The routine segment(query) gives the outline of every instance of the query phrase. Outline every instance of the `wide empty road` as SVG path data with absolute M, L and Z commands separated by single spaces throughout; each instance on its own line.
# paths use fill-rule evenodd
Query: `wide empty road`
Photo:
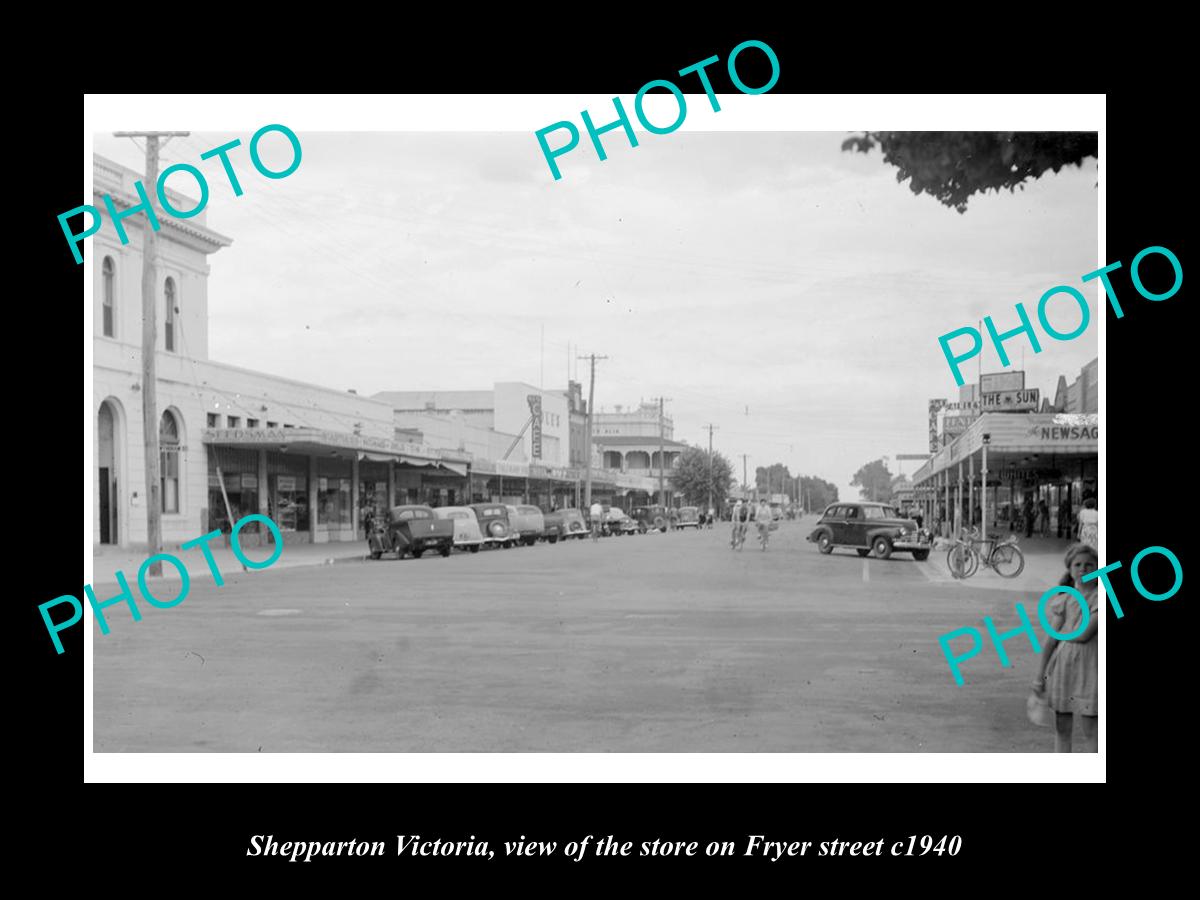
M 765 554 L 751 540 L 739 554 L 728 547 L 728 528 L 578 541 L 509 550 L 226 574 L 224 587 L 198 577 L 182 605 L 164 611 L 140 602 L 144 620 L 134 623 L 123 605 L 109 608 L 110 635 L 94 635 L 94 731 L 96 751 L 635 752 L 1051 751 L 1053 734 L 1028 723 L 1024 706 L 1036 658 L 1024 636 L 1006 643 L 1014 667 L 1003 669 L 990 645 L 963 666 L 967 684 L 957 688 L 936 638 L 991 614 L 1001 631 L 1016 626 L 1015 601 L 1033 610 L 1038 597 L 951 582 L 904 553 L 882 562 L 841 549 L 826 557 L 805 540 L 813 520 L 783 523 Z M 198 549 L 183 554 L 192 573 L 206 569 Z M 178 582 L 157 587 L 169 599 Z

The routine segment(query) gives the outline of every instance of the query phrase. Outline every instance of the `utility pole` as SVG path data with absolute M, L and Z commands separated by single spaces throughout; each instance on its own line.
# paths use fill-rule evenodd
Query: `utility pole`
M 708 464 L 708 509 L 713 509 L 713 461 L 712 438 L 713 431 L 716 430 L 716 426 L 711 423 L 706 427 L 709 433 Z
M 660 439 L 659 476 L 659 501 L 661 505 L 665 506 L 666 502 L 664 481 L 665 473 L 664 442 L 664 403 L 672 398 L 659 397 L 651 399 L 657 399 L 659 403 L 659 435 Z
M 156 282 L 157 232 L 148 222 L 142 227 L 143 241 L 142 306 L 143 318 L 142 341 L 142 398 L 148 551 L 151 556 L 159 554 L 162 548 L 161 521 L 162 508 L 160 460 L 159 456 L 156 365 Z M 143 137 L 146 141 L 146 180 L 152 187 L 148 194 L 151 198 L 158 179 L 159 138 L 186 137 L 191 132 L 115 132 L 116 137 Z M 149 575 L 162 576 L 162 562 L 157 560 L 150 565 Z
M 590 509 L 591 505 L 592 483 L 592 470 L 591 466 L 594 407 L 595 364 L 597 359 L 604 360 L 609 357 L 590 354 L 590 355 L 577 357 L 590 360 L 590 379 L 588 407 L 585 432 L 585 484 L 584 507 Z
M 747 454 L 741 454 L 743 461 L 743 491 L 748 490 L 747 469 Z

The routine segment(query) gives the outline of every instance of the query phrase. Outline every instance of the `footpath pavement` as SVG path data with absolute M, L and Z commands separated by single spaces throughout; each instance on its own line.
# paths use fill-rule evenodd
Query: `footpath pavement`
M 1064 560 L 1065 552 L 1072 542 L 1064 539 L 1020 536 L 1018 546 L 1025 558 L 1025 567 L 1021 574 L 1014 578 L 1001 577 L 994 570 L 981 567 L 967 582 L 972 587 L 987 588 L 1028 593 L 1035 601 L 1050 587 L 1058 583 L 1065 572 Z M 951 575 L 947 560 L 948 549 L 953 545 L 948 540 L 938 539 L 938 547 L 920 568 L 928 579 L 936 583 L 963 583 Z M 999 539 L 1007 538 L 1008 532 L 1000 532 Z
M 285 545 L 279 558 L 270 566 L 270 570 L 358 561 L 363 559 L 367 553 L 365 540 L 347 543 Z M 121 571 L 130 585 L 135 585 L 138 570 L 148 556 L 146 548 L 98 548 L 94 546 L 90 584 L 117 584 L 116 572 Z M 191 580 L 212 579 L 212 574 L 199 546 L 182 551 L 177 547 L 168 547 L 163 550 L 184 562 Z M 242 565 L 230 547 L 225 547 L 222 541 L 214 541 L 211 545 L 213 558 L 221 574 L 241 573 Z M 248 546 L 242 549 L 248 559 L 258 562 L 268 560 L 274 550 L 274 546 Z M 164 563 L 162 580 L 180 581 L 180 576 L 176 568 L 169 563 Z

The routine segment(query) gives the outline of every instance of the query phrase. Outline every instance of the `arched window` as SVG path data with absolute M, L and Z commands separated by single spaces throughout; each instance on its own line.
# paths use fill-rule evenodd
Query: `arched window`
M 160 444 L 160 476 L 163 513 L 179 513 L 179 469 L 180 443 L 178 422 L 170 411 L 165 411 L 160 422 L 159 440 Z
M 175 329 L 176 295 L 175 281 L 167 277 L 164 288 L 166 312 L 164 321 L 165 325 L 165 349 L 171 352 L 175 351 Z
M 115 273 L 115 266 L 111 257 L 105 256 L 102 263 L 103 299 L 103 335 L 107 337 L 114 337 Z

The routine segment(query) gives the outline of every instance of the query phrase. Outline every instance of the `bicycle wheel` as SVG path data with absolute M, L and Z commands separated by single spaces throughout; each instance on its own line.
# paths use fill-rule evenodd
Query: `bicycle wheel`
M 1023 571 L 1025 564 L 1024 556 L 1017 546 L 1009 544 L 996 546 L 991 555 L 990 564 L 1001 577 L 1011 578 L 1016 577 Z
M 968 561 L 968 567 L 966 577 L 969 578 L 976 574 L 979 569 L 981 561 L 981 556 L 978 550 L 973 546 L 969 548 L 970 557 Z
M 954 578 L 965 578 L 969 557 L 969 552 L 962 544 L 956 544 L 949 549 L 947 556 L 947 567 Z

